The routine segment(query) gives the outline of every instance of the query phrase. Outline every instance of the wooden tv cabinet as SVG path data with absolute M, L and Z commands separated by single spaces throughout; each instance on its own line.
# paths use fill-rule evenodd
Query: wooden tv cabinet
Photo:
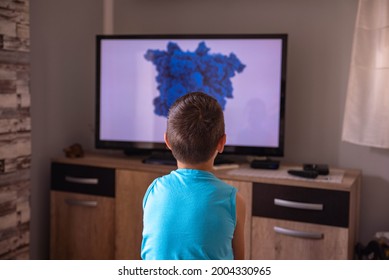
M 281 171 L 267 171 L 250 169 L 247 164 L 242 164 L 238 169 L 215 171 L 215 175 L 238 188 L 246 202 L 246 259 L 351 259 L 357 238 L 359 214 L 359 203 L 361 172 L 357 170 L 330 169 L 335 172 L 342 174 L 341 181 L 336 182 L 317 180 L 300 179 L 278 175 Z M 117 155 L 95 155 L 91 154 L 81 158 L 57 158 L 52 160 L 51 211 L 51 231 L 50 246 L 52 259 L 140 259 L 140 251 L 142 236 L 142 202 L 144 194 L 149 185 L 156 177 L 169 173 L 175 167 L 160 165 L 143 164 L 140 157 L 128 157 Z

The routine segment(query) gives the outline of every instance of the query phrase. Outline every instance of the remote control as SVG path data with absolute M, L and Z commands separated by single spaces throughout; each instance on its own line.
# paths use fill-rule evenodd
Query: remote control
M 288 173 L 295 176 L 306 178 L 313 179 L 317 178 L 318 174 L 318 172 L 314 170 L 288 170 Z

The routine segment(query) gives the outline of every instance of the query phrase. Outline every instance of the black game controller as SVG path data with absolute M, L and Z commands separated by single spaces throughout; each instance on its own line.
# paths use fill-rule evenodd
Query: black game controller
M 317 175 L 328 175 L 329 173 L 329 168 L 327 164 L 303 164 L 303 170 L 306 171 L 315 171 L 319 174 Z

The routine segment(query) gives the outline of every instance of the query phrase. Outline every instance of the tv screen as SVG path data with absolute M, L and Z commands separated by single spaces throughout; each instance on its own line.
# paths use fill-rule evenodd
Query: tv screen
M 96 113 L 96 148 L 132 150 L 165 150 L 163 135 L 165 131 L 168 111 L 173 102 L 182 95 L 195 91 L 201 91 L 210 95 L 217 99 L 224 111 L 227 140 L 225 152 L 240 155 L 283 156 L 284 142 L 284 128 L 287 34 L 259 35 L 245 35 L 98 35 L 96 41 L 97 58 Z

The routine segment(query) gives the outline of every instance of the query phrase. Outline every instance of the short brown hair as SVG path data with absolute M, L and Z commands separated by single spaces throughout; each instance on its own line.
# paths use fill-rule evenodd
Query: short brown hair
M 215 151 L 218 143 L 225 133 L 224 118 L 222 109 L 216 99 L 202 92 L 194 92 L 185 95 L 177 99 L 170 109 L 168 116 L 166 136 L 174 156 L 178 161 L 191 164 L 196 164 L 204 162 L 210 159 Z

